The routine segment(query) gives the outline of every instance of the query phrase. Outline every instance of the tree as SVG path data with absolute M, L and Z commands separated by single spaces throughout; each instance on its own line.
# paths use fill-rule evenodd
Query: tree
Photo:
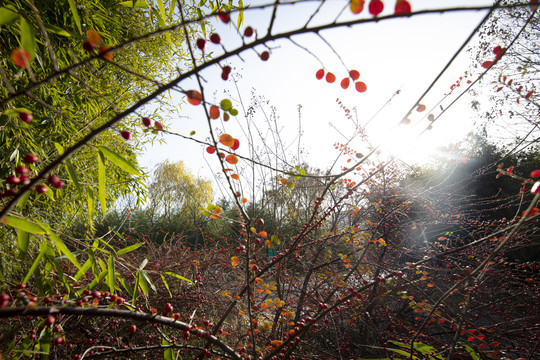
M 288 32 L 274 31 L 274 22 L 290 4 L 261 5 L 274 10 L 265 35 L 252 38 L 256 30 L 247 26 L 237 34 L 241 42 L 210 59 L 197 60 L 208 44 L 202 37 L 194 42 L 191 26 L 210 17 L 199 14 L 190 18 L 183 3 L 177 3 L 179 22 L 155 33 L 125 42 L 113 49 L 115 58 L 108 59 L 106 50 L 94 54 L 96 59 L 73 62 L 74 71 L 95 60 L 105 71 L 118 65 L 115 60 L 131 44 L 178 31 L 184 34 L 192 66 L 184 73 L 173 72 L 163 83 L 153 83 L 146 96 L 107 116 L 85 136 L 76 137 L 34 179 L 4 200 L 0 214 L 7 233 L 17 231 L 17 247 L 27 262 L 14 268 L 1 293 L 2 342 L 7 350 L 19 357 L 37 354 L 50 358 L 115 357 L 137 358 L 154 357 L 265 359 L 411 358 L 452 359 L 490 357 L 533 357 L 539 344 L 536 305 L 539 293 L 537 264 L 514 261 L 503 252 L 514 244 L 525 244 L 537 231 L 540 168 L 520 177 L 504 166 L 494 170 L 522 184 L 530 205 L 517 218 L 493 227 L 482 223 L 477 212 L 452 199 L 463 200 L 469 194 L 460 190 L 460 180 L 434 190 L 421 183 L 407 184 L 406 172 L 397 160 L 379 156 L 379 146 L 366 143 L 366 130 L 343 104 L 344 117 L 355 125 L 336 146 L 336 161 L 328 171 L 319 172 L 301 162 L 299 155 L 289 162 L 277 126 L 267 126 L 274 143 L 257 148 L 254 122 L 235 130 L 230 120 L 239 114 L 232 96 L 212 101 L 203 71 L 218 64 L 221 70 L 220 81 L 229 79 L 233 70 L 225 61 L 255 50 L 262 61 L 272 60 L 272 42 L 308 33 L 317 34 L 326 29 L 415 17 L 408 1 L 398 0 L 389 15 L 380 16 L 385 4 L 378 0 L 371 0 L 364 16 L 310 23 L 322 8 L 314 9 L 308 23 Z M 202 110 L 208 127 L 204 138 L 176 133 L 176 137 L 199 143 L 216 162 L 221 186 L 229 192 L 232 206 L 205 204 L 199 213 L 207 219 L 238 228 L 223 235 L 222 243 L 228 245 L 191 249 L 182 245 L 182 235 L 168 237 L 159 244 L 147 241 L 148 236 L 123 234 L 112 229 L 100 237 L 82 236 L 74 240 L 41 219 L 18 213 L 18 202 L 57 166 L 66 164 L 83 147 L 93 154 L 98 165 L 97 198 L 106 211 L 104 172 L 111 163 L 134 177 L 139 172 L 130 160 L 93 141 L 131 116 L 140 117 L 140 108 L 170 90 L 182 92 L 188 103 Z M 154 183 L 170 185 L 174 196 L 185 196 L 175 184 L 187 176 L 177 178 L 179 167 L 164 165 Z M 340 82 L 342 89 L 353 85 L 360 95 L 368 91 L 357 70 L 345 69 L 349 75 Z M 49 81 L 33 84 L 25 61 L 23 75 L 30 79 L 18 97 L 28 99 L 30 90 L 48 89 Z M 173 214 L 174 202 L 165 202 L 162 191 L 154 192 L 158 214 Z M 229 6 L 209 3 L 221 22 L 230 23 L 234 10 Z M 413 110 L 421 114 L 426 108 L 421 97 L 396 126 L 405 127 Z M 315 78 L 332 84 L 337 77 L 326 69 L 314 70 Z M 77 193 L 88 202 L 88 220 L 93 221 L 94 198 L 81 190 Z M 275 217 L 288 202 L 296 218 Z M 348 6 L 354 15 L 362 12 L 365 1 L 352 1 Z M 453 228 L 466 229 L 468 238 L 446 233 Z M 42 79 L 53 81 L 64 71 L 54 69 Z M 119 73 L 146 80 L 146 74 L 135 74 L 123 67 Z M 216 47 L 223 40 L 213 33 L 209 39 Z M 10 104 L 17 101 L 16 95 L 8 95 L 3 102 Z M 275 210 L 267 223 L 262 215 L 269 209 Z M 419 194 L 408 191 L 417 186 L 427 188 Z M 436 126 L 435 118 L 428 117 L 429 127 Z M 465 11 L 469 9 L 435 9 L 441 11 Z M 97 42 L 92 31 L 86 41 Z M 196 185 L 189 195 L 197 199 Z M 14 250 L 6 258 L 16 259 Z

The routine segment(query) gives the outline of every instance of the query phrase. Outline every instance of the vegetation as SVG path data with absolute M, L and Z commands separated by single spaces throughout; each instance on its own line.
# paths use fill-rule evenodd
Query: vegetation
M 217 2 L 71 0 L 54 2 L 30 0 L 14 1 L 0 8 L 2 44 L 0 119 L 2 194 L 0 201 L 2 249 L 0 256 L 0 354 L 8 358 L 75 359 L 99 358 L 230 359 L 534 359 L 540 350 L 538 201 L 540 197 L 540 158 L 534 135 L 500 146 L 488 138 L 472 134 L 464 147 L 451 147 L 455 161 L 414 168 L 381 153 L 381 146 L 373 143 L 352 109 L 338 100 L 343 118 L 355 127 L 335 143 L 336 160 L 327 170 L 302 161 L 300 144 L 292 155 L 272 112 L 265 122 L 256 122 L 254 114 L 264 114 L 265 101 L 256 100 L 249 106 L 229 95 L 216 95 L 211 69 L 219 68 L 218 82 L 238 80 L 227 60 L 256 51 L 259 60 L 271 64 L 275 41 L 282 39 L 293 41 L 297 35 L 346 26 L 357 26 L 417 15 L 408 1 L 353 0 L 345 6 L 350 18 L 311 23 L 324 7 L 314 8 L 308 23 L 288 32 L 274 31 L 274 21 L 292 6 L 279 3 L 247 7 Z M 146 179 L 136 160 L 142 146 L 163 134 L 201 145 L 219 184 L 230 197 L 217 199 L 210 181 L 194 176 L 182 162 L 163 162 Z M 519 77 L 503 65 L 515 42 L 506 38 L 504 15 L 538 19 L 535 1 L 482 7 L 487 13 L 479 34 L 499 35 L 491 55 L 482 43 L 476 61 L 482 69 L 476 80 L 502 68 L 506 89 Z M 181 94 L 187 106 L 201 110 L 207 125 L 206 133 L 185 135 L 167 130 L 167 113 L 177 110 L 169 93 Z M 405 129 L 416 115 L 428 114 L 416 124 L 430 130 L 448 109 L 436 104 L 429 112 L 423 95 L 395 125 Z M 519 103 L 508 97 L 514 112 L 538 113 L 534 74 L 518 78 L 530 92 L 517 91 Z M 340 88 L 363 96 L 370 91 L 357 70 L 347 68 Z M 244 26 L 243 19 L 259 9 L 274 9 L 267 29 Z M 238 29 L 236 46 L 229 44 L 210 28 L 212 18 Z M 452 87 L 450 97 L 479 86 L 472 73 Z M 337 82 L 336 74 L 326 68 L 314 69 L 312 81 Z M 534 31 L 526 23 L 522 32 L 534 40 Z M 539 118 L 527 117 L 532 135 Z M 537 53 L 533 51 L 523 67 L 530 69 Z M 434 12 L 468 10 L 436 8 Z M 247 109 L 242 123 L 238 109 Z M 307 50 L 317 58 L 317 48 Z M 507 110 L 505 100 L 497 105 Z

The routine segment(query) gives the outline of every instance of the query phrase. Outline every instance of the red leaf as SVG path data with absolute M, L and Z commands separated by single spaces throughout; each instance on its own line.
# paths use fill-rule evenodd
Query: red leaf
M 384 4 L 379 0 L 371 0 L 368 7 L 369 13 L 374 16 L 376 16 L 382 12 L 384 8 Z
M 502 54 L 502 50 L 501 46 L 497 46 L 493 48 L 493 53 L 498 57 Z
M 316 77 L 319 81 L 320 80 L 324 77 L 325 73 L 324 69 L 319 69 L 316 73 Z
M 482 63 L 482 67 L 486 69 L 488 69 L 493 63 L 493 61 L 484 61 L 486 62 Z
M 326 75 L 326 80 L 328 83 L 332 83 L 335 82 L 336 78 L 334 74 L 330 72 L 329 71 Z
M 234 143 L 232 147 L 231 145 L 231 149 L 233 150 L 237 150 L 239 148 L 240 144 L 238 139 L 234 139 Z
M 350 83 L 350 79 L 348 78 L 343 78 L 343 80 L 341 82 L 341 86 L 343 89 L 347 89 L 348 88 Z
M 209 115 L 210 119 L 218 119 L 220 115 L 220 111 L 218 107 L 214 105 L 212 105 L 209 110 Z
M 422 112 L 426 110 L 426 106 L 423 104 L 419 104 L 416 110 L 418 111 L 416 112 Z
M 356 82 L 355 87 L 358 92 L 362 93 L 367 91 L 367 87 L 365 83 L 363 82 Z
M 529 99 L 532 95 L 534 92 L 533 90 L 532 90 L 528 92 L 525 96 L 526 99 Z
M 406 14 L 411 12 L 411 7 L 408 1 L 404 0 L 399 0 L 396 2 L 395 9 L 395 14 Z
M 360 73 L 356 70 L 351 70 L 349 73 L 349 74 L 353 81 L 359 80 L 357 79 L 360 77 Z
M 540 177 L 540 170 L 535 170 L 531 172 L 530 177 Z
M 212 146 L 208 146 L 206 149 L 207 153 L 211 154 L 215 153 L 216 149 Z

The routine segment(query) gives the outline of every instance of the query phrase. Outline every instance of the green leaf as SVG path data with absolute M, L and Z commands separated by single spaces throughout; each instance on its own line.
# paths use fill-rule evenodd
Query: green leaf
M 93 289 L 104 279 L 108 272 L 107 270 L 104 270 L 88 285 L 88 289 L 92 290 Z
M 55 34 L 67 37 L 71 37 L 72 35 L 73 34 L 57 26 L 48 24 L 45 24 L 44 26 L 46 30 Z
M 79 192 L 83 191 L 82 190 L 80 186 L 80 185 L 77 174 L 76 173 L 73 166 L 70 162 L 69 162 L 66 163 L 66 168 L 68 172 L 70 178 L 75 186 L 76 190 Z
M 31 193 L 30 191 L 27 191 L 21 198 L 18 203 L 17 206 L 17 210 L 20 211 L 21 211 L 24 206 L 24 205 L 28 199 L 30 197 Z
M 58 250 L 64 254 L 78 269 L 82 269 L 80 264 L 73 254 L 67 247 L 63 241 L 55 234 L 51 231 L 47 229 L 49 231 L 47 231 L 49 236 L 53 241 Z
M 23 49 L 27 51 L 30 55 L 31 59 L 35 58 L 37 45 L 36 43 L 31 24 L 27 22 L 24 18 L 21 17 L 21 27 L 20 25 L 21 33 L 21 45 Z
M 147 264 L 148 263 L 148 259 L 146 257 L 141 263 L 139 266 L 139 270 L 143 270 L 144 268 Z
M 62 145 L 56 142 L 53 142 L 54 145 L 57 150 L 57 151 L 59 155 L 63 155 L 64 151 L 64 149 Z
M 140 243 L 134 244 L 122 249 L 117 252 L 117 255 L 122 255 L 135 250 L 139 248 L 140 247 L 146 243 L 142 242 Z
M 136 1 L 135 3 L 132 1 L 125 1 L 118 4 L 120 5 L 131 8 L 135 7 L 140 8 L 149 8 L 149 5 L 144 1 Z
M 17 230 L 17 244 L 19 251 L 19 257 L 24 260 L 27 255 L 29 243 L 29 239 L 30 239 L 29 233 L 23 230 Z
M 160 274 L 160 276 L 171 298 L 172 298 L 172 294 L 170 290 L 169 286 L 163 274 Z
M 23 218 L 10 216 L 11 215 L 6 215 L 2 220 L 3 223 L 12 227 L 31 233 L 38 234 L 42 234 L 46 232 L 42 227 L 35 223 L 30 221 Z
M 164 350 L 164 360 L 172 360 L 174 359 L 174 355 L 173 350 L 172 348 L 168 348 Z M 165 338 L 162 338 L 162 345 L 168 346 L 166 345 L 171 345 L 170 341 L 169 343 Z
M 138 169 L 120 155 L 104 146 L 99 146 L 100 152 L 110 161 L 119 167 L 123 170 L 133 175 L 142 176 Z
M 228 99 L 223 99 L 220 103 L 221 110 L 222 109 L 226 111 L 230 110 L 232 107 L 232 102 Z
M 55 201 L 54 197 L 54 193 L 48 185 L 44 184 L 43 185 L 48 189 L 45 193 L 45 194 L 51 201 Z
M 111 294 L 114 294 L 115 290 L 115 269 L 114 258 L 111 256 L 109 256 L 108 261 L 108 268 L 107 285 L 109 286 L 109 290 Z
M 163 19 L 165 19 L 167 15 L 166 14 L 163 2 L 162 0 L 157 0 L 157 3 L 160 14 Z
M 132 304 L 135 308 L 137 299 L 139 284 L 139 271 L 137 271 L 136 274 L 135 278 L 135 282 L 132 293 Z
M 174 13 L 176 6 L 176 4 L 177 0 L 172 0 L 171 3 L 169 10 L 168 17 L 169 18 L 171 18 Z
M 52 336 L 52 332 L 50 327 L 46 326 L 41 332 L 39 338 L 39 345 L 40 359 L 48 359 L 48 356 L 50 351 Z
M 116 277 L 120 283 L 128 293 L 131 296 L 133 296 L 133 290 L 122 275 L 118 273 L 115 273 Z
M 154 15 L 155 15 L 158 21 L 159 26 L 162 28 L 166 28 L 167 26 L 163 18 L 159 13 L 155 13 Z M 171 48 L 174 48 L 174 45 L 170 36 L 169 32 L 166 32 L 165 35 L 167 42 L 170 44 Z
M 143 292 L 145 296 L 147 296 L 149 295 L 148 288 L 145 278 L 141 272 L 142 271 L 138 271 L 137 274 L 138 282 L 139 286 Z
M 105 175 L 105 160 L 102 152 L 98 152 L 98 197 L 103 215 L 104 217 L 106 213 L 106 198 Z
M 0 8 L 0 26 L 4 25 L 8 25 L 13 23 L 19 18 L 18 14 L 5 7 L 1 7 L 3 8 Z
M 92 266 L 92 262 L 95 261 L 95 258 L 89 258 L 83 265 L 79 270 L 74 277 L 74 278 L 77 282 L 81 277 L 85 275 Z
M 189 282 L 187 283 L 192 283 L 192 281 L 184 277 L 174 273 L 170 272 L 165 272 L 165 274 L 172 276 L 184 281 Z
M 48 245 L 45 240 L 44 240 L 42 244 L 41 245 L 41 249 L 38 255 L 32 264 L 27 274 L 21 283 L 25 284 L 29 281 L 31 277 L 38 267 L 41 261 L 41 259 L 48 250 Z
M 157 293 L 157 290 L 151 279 L 145 271 L 141 270 L 141 272 L 143 276 L 146 281 L 147 284 L 149 284 L 153 291 Z
M 69 4 L 70 11 L 72 15 L 76 25 L 78 29 L 80 34 L 83 34 L 81 24 L 80 18 L 77 10 L 77 6 L 75 0 L 68 0 Z
M 467 344 L 462 342 L 460 342 L 461 345 L 465 347 L 466 350 L 469 354 L 473 360 L 480 360 L 480 357 L 476 351 L 471 347 Z
M 93 232 L 94 230 L 93 222 L 94 202 L 94 195 L 92 190 L 90 189 L 88 189 L 87 199 L 88 207 L 88 218 L 90 231 Z

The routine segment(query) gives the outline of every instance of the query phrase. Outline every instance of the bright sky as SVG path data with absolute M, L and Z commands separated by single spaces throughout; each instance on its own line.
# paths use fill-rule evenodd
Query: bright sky
M 322 39 L 311 34 L 294 37 L 293 40 L 311 51 L 338 80 L 332 84 L 317 80 L 314 73 L 322 66 L 314 56 L 287 40 L 281 40 L 266 44 L 272 49 L 270 59 L 263 63 L 253 51 L 241 54 L 244 61 L 235 56 L 227 63 L 233 67 L 233 75 L 237 80 L 237 91 L 233 81 L 222 81 L 218 67 L 201 72 L 205 80 L 205 96 L 215 103 L 228 96 L 240 113 L 236 118 L 226 123 L 215 122 L 215 128 L 239 138 L 243 145 L 246 141 L 238 124 L 246 125 L 241 99 L 245 108 L 250 106 L 253 91 L 270 102 L 265 111 L 270 112 L 270 105 L 275 106 L 278 118 L 277 125 L 286 145 L 298 137 L 299 123 L 298 106 L 302 105 L 301 118 L 302 136 L 300 145 L 308 151 L 302 159 L 308 163 L 324 169 L 329 166 L 338 154 L 332 145 L 337 141 L 344 142 L 342 134 L 349 135 L 354 129 L 336 102 L 337 97 L 351 110 L 355 109 L 361 124 L 366 124 L 398 89 L 401 93 L 368 124 L 367 131 L 375 144 L 384 142 L 382 150 L 390 152 L 408 162 L 422 161 L 439 146 L 458 141 L 471 130 L 475 115 L 466 98 L 462 100 L 437 120 L 432 130 L 417 139 L 417 134 L 430 123 L 424 118 L 435 105 L 434 116 L 440 113 L 439 102 L 453 83 L 469 69 L 471 55 L 465 51 L 423 102 L 428 110 L 422 114 L 414 112 L 409 126 L 395 127 L 485 15 L 485 10 L 416 16 L 323 31 L 320 35 L 336 50 L 348 68 L 358 70 L 368 89 L 366 93 L 359 93 L 352 87 L 345 91 L 338 85 L 347 72 L 339 59 Z M 212 179 L 212 170 L 207 161 L 217 170 L 217 159 L 205 153 L 203 146 L 172 136 L 165 136 L 166 145 L 149 147 L 140 159 L 142 165 L 150 169 L 163 160 L 177 161 L 182 160 L 194 174 Z M 208 136 L 207 124 L 202 107 L 182 104 L 181 117 L 165 114 L 167 129 L 187 136 L 194 129 L 194 137 L 203 140 Z M 303 26 L 318 4 L 313 2 L 291 6 L 284 6 L 278 10 L 274 33 Z M 464 6 L 489 5 L 492 1 L 452 0 L 410 0 L 413 10 Z M 250 10 L 245 12 L 244 27 L 250 25 L 264 37 L 272 10 Z M 214 26 L 228 51 L 242 43 L 234 27 L 215 22 Z M 342 1 L 328 1 L 311 24 L 330 22 L 348 2 Z M 260 112 L 254 118 L 254 123 L 266 137 L 267 126 Z M 387 0 L 383 16 L 393 12 L 394 1 Z M 180 85 L 185 89 L 198 89 L 192 79 Z M 347 8 L 339 19 L 346 20 L 355 17 Z M 209 43 L 209 50 L 219 54 L 224 50 Z M 247 150 L 241 146 L 237 153 L 247 155 Z M 186 97 L 176 95 L 179 105 Z M 366 8 L 360 17 L 370 17 Z M 453 98 L 453 94 L 443 105 Z

